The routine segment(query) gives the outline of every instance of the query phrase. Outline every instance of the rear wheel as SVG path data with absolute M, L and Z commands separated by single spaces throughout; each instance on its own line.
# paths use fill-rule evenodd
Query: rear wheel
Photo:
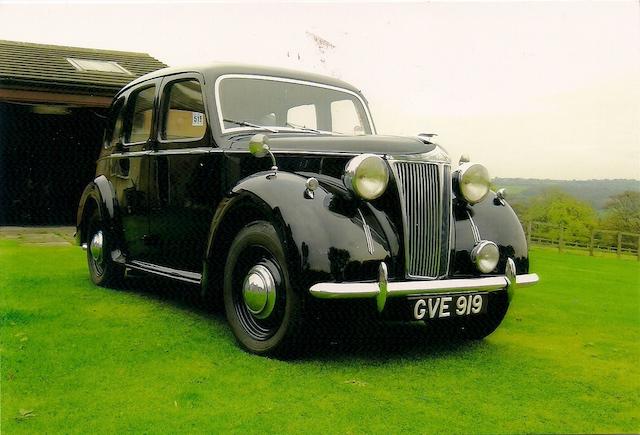
M 303 320 L 301 298 L 291 288 L 282 244 L 273 226 L 269 222 L 257 221 L 242 229 L 231 244 L 225 267 L 223 292 L 226 315 L 231 328 L 239 344 L 245 349 L 254 354 L 283 356 L 296 350 L 297 341 Z
M 97 210 L 95 210 L 89 219 L 87 235 L 87 261 L 91 279 L 96 285 L 103 286 L 113 286 L 121 283 L 124 277 L 125 268 L 117 264 L 112 260 L 111 255 L 112 242 L 110 234 L 106 229 L 104 224 Z

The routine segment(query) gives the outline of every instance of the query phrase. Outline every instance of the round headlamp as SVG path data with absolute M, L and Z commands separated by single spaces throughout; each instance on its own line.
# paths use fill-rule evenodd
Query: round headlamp
M 482 273 L 488 273 L 493 271 L 497 266 L 499 259 L 499 250 L 497 246 L 494 242 L 484 240 L 476 244 L 471 253 L 471 258 L 478 270 Z
M 346 187 L 365 200 L 372 200 L 381 196 L 386 189 L 388 182 L 389 176 L 387 164 L 381 157 L 371 154 L 362 154 L 350 160 L 347 164 L 344 172 L 343 181 Z
M 463 163 L 456 171 L 454 178 L 454 185 L 457 190 L 457 194 L 470 204 L 474 204 L 480 202 L 486 197 L 489 192 L 490 186 L 490 179 L 488 171 L 485 166 L 475 163 Z

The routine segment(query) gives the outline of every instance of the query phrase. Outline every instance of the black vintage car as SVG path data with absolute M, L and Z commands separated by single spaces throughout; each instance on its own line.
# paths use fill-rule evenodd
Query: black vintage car
M 529 273 L 527 243 L 520 223 L 501 192 L 491 193 L 489 174 L 483 165 L 463 161 L 453 170 L 448 153 L 425 135 L 398 137 L 377 135 L 365 98 L 356 88 L 342 81 L 323 76 L 280 69 L 232 65 L 216 65 L 196 68 L 164 69 L 139 78 L 119 92 L 114 100 L 94 180 L 87 186 L 79 204 L 76 239 L 86 250 L 91 280 L 101 286 L 113 285 L 124 278 L 126 268 L 199 285 L 204 298 L 221 298 L 232 331 L 242 347 L 257 354 L 276 354 L 288 351 L 304 338 L 309 319 L 337 304 L 359 306 L 386 319 L 421 320 L 434 327 L 447 324 L 452 334 L 478 339 L 492 333 L 504 318 L 515 287 L 537 283 L 537 275 Z

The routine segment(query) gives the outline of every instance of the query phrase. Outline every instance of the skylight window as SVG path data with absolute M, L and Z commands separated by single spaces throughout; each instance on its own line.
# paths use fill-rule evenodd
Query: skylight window
M 79 71 L 87 72 L 92 71 L 114 73 L 133 75 L 127 70 L 116 62 L 111 61 L 107 61 L 88 59 L 67 58 L 67 61 L 72 65 Z

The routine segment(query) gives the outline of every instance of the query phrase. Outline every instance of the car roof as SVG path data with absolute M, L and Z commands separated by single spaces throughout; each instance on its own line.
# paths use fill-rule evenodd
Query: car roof
M 147 80 L 171 75 L 194 72 L 202 74 L 207 82 L 214 83 L 216 79 L 220 76 L 228 74 L 239 74 L 271 76 L 275 77 L 286 78 L 323 84 L 346 89 L 361 94 L 360 90 L 348 83 L 338 79 L 314 73 L 282 68 L 245 64 L 221 63 L 214 63 L 209 65 L 199 66 L 189 66 L 164 68 L 144 75 L 126 85 L 119 93 L 129 88 Z

